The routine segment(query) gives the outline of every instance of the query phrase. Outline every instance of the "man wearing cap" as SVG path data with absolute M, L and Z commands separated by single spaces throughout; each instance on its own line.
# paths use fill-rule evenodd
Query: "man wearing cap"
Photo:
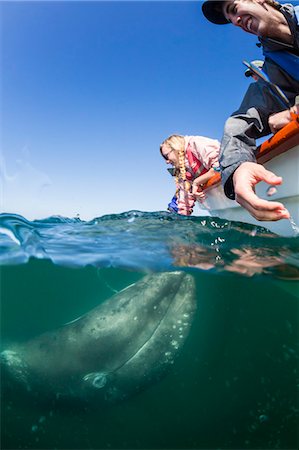
M 255 185 L 261 181 L 274 185 L 282 184 L 282 179 L 266 169 L 261 165 L 256 163 L 255 155 L 256 147 L 256 139 L 269 134 L 270 130 L 268 122 L 269 116 L 284 109 L 280 102 L 272 95 L 263 83 L 257 82 L 250 85 L 240 107 L 226 122 L 221 147 L 220 164 L 225 193 L 229 198 L 234 199 L 245 208 L 258 220 L 277 220 L 289 217 L 289 213 L 281 203 L 263 200 L 257 197 L 254 190 Z M 291 104 L 295 104 L 295 98 L 299 92 L 299 8 L 289 4 L 282 5 L 274 0 L 236 0 L 220 1 L 208 0 L 203 3 L 202 9 L 206 18 L 213 23 L 218 24 L 232 23 L 245 31 L 258 36 L 265 58 L 263 69 L 268 75 L 271 81 L 279 86 L 287 96 Z

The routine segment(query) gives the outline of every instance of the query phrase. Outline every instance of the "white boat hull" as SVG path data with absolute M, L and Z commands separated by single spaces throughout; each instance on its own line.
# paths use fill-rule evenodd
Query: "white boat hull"
M 297 226 L 299 231 L 299 144 L 286 152 L 279 155 L 264 164 L 266 168 L 283 178 L 283 184 L 277 187 L 277 192 L 271 197 L 267 196 L 268 184 L 261 182 L 256 186 L 256 192 L 259 197 L 269 200 L 275 200 L 283 203 L 290 213 L 293 221 Z M 217 184 L 206 189 L 206 200 L 204 206 L 208 211 L 210 215 L 229 220 L 244 222 L 264 227 L 280 235 L 287 236 L 294 236 L 296 233 L 296 226 L 292 225 L 290 220 L 280 220 L 275 222 L 269 221 L 257 221 L 243 208 L 235 201 L 229 200 L 224 194 L 221 184 Z

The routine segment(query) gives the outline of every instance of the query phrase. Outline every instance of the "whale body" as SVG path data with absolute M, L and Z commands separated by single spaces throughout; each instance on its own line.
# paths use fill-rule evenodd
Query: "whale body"
M 10 386 L 17 385 L 32 395 L 56 399 L 79 398 L 87 401 L 92 400 L 110 402 L 121 400 L 139 391 L 162 376 L 173 364 L 188 335 L 196 308 L 195 295 L 195 283 L 193 277 L 183 272 L 166 272 L 146 276 L 136 283 L 119 292 L 78 319 L 55 330 L 47 332 L 24 343 L 11 345 L 1 353 L 2 381 Z

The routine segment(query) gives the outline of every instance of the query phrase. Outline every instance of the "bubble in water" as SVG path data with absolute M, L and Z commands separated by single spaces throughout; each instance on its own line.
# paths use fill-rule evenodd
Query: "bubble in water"
M 266 192 L 267 196 L 272 196 L 277 193 L 277 188 L 275 186 L 271 185 L 267 190 Z
M 259 417 L 260 424 L 261 423 L 263 423 L 268 421 L 269 419 L 267 415 L 261 414 Z
M 292 228 L 296 236 L 299 235 L 299 227 L 294 220 L 293 217 L 290 217 L 289 220 Z

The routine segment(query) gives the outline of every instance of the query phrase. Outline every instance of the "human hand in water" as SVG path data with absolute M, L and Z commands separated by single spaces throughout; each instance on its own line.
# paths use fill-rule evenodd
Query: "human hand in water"
M 262 181 L 266 182 L 270 185 L 278 185 L 282 184 L 282 178 L 267 170 L 262 165 L 252 162 L 244 162 L 234 171 L 233 179 L 236 201 L 243 207 L 256 219 L 260 221 L 276 221 L 282 219 L 287 219 L 291 216 L 282 203 L 260 199 L 255 193 L 255 185 Z

